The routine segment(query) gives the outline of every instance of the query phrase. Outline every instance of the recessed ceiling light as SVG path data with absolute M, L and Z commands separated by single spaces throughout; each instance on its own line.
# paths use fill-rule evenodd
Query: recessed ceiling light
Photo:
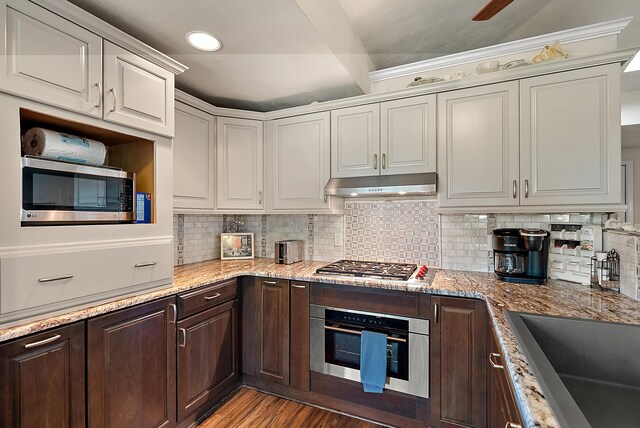
M 191 31 L 186 34 L 185 37 L 188 43 L 192 46 L 200 50 L 207 51 L 216 51 L 220 49 L 222 45 L 221 41 L 212 35 L 206 32 L 200 31 Z
M 627 72 L 640 71 L 640 50 L 639 52 L 635 54 L 633 58 L 630 61 L 624 72 Z
M 354 197 L 358 196 L 358 193 L 350 193 L 350 196 Z
M 399 190 L 398 195 L 405 195 L 408 193 L 405 191 L 400 191 Z

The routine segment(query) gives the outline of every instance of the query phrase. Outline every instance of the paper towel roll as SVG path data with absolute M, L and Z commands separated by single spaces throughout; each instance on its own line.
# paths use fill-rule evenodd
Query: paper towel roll
M 99 166 L 104 165 L 106 154 L 106 148 L 103 143 L 85 138 L 36 127 L 28 130 L 22 137 L 22 148 L 25 155 L 44 157 L 49 159 L 66 161 Z

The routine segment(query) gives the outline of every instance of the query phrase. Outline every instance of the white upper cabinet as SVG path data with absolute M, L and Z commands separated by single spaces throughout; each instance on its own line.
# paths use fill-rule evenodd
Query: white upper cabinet
M 173 178 L 174 208 L 181 209 L 195 209 L 214 210 L 215 156 L 215 117 L 176 101 L 175 114 L 175 135 L 173 145 Z
M 167 136 L 174 136 L 174 73 L 124 49 L 79 26 L 64 18 L 26 0 L 0 0 L 0 23 L 4 29 L 0 34 L 0 90 L 17 95 L 128 126 Z
M 5 31 L 0 31 L 0 88 L 5 91 L 95 116 L 102 117 L 101 101 L 102 97 L 102 38 L 30 2 L 22 0 L 5 0 L 1 5 L 0 15 Z
M 381 125 L 380 142 L 380 173 L 384 175 L 432 172 L 436 172 L 436 94 L 384 102 L 380 104 Z
M 327 199 L 324 194 L 324 188 L 330 178 L 330 114 L 326 112 L 275 120 L 268 126 L 272 128 L 272 136 L 269 140 L 269 156 L 271 161 L 267 169 L 270 175 L 272 184 L 273 210 L 282 210 L 311 209 L 315 211 L 328 207 Z
M 105 120 L 143 129 L 166 135 L 173 136 L 174 130 L 174 74 L 105 40 L 104 45 L 105 64 L 104 69 L 104 116 Z
M 620 182 L 621 145 L 620 126 L 620 65 L 613 64 L 605 66 L 525 79 L 521 80 L 521 181 L 524 188 L 521 198 L 521 205 L 588 204 L 621 203 Z
M 438 129 L 439 199 L 441 206 L 495 206 L 518 205 L 519 149 L 518 82 L 503 83 L 438 94 L 439 125 Z
M 217 122 L 216 178 L 217 184 L 217 205 L 218 209 L 255 210 L 263 210 L 263 121 L 218 117 Z
M 331 111 L 331 176 L 335 178 L 354 177 L 377 175 L 379 166 L 380 136 L 380 113 L 379 104 L 375 104 L 347 108 Z

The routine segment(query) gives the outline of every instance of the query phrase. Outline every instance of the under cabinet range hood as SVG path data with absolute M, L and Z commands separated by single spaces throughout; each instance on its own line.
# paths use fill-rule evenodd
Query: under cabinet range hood
M 431 196 L 436 195 L 437 173 L 421 173 L 419 174 L 385 175 L 361 177 L 343 178 L 331 178 L 325 187 L 325 194 L 333 196 L 347 197 L 408 196 Z

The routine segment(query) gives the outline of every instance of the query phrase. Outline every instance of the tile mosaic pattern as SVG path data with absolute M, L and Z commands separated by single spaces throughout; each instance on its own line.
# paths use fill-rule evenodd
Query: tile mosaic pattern
M 433 200 L 411 201 L 400 200 L 396 201 L 346 201 L 345 206 L 345 258 L 359 260 L 424 264 L 437 267 L 441 266 L 440 251 L 439 220 L 436 211 L 437 201 Z
M 223 218 L 219 215 L 201 215 L 179 214 L 174 216 L 174 265 L 184 264 L 208 260 L 215 259 L 220 257 L 220 245 L 219 236 L 223 229 Z
M 340 260 L 345 258 L 344 240 L 345 228 L 345 216 L 341 215 L 313 215 L 313 254 L 312 259 L 318 261 L 326 261 L 328 262 Z

